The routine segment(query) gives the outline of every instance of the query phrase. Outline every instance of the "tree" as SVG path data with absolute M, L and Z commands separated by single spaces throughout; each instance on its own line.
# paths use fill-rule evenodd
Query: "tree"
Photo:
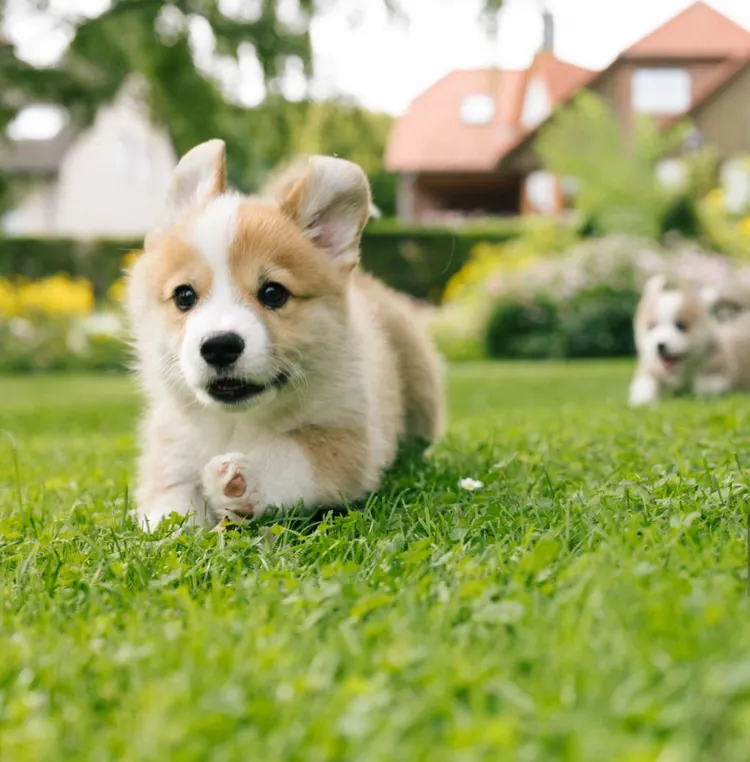
M 647 117 L 634 120 L 632 134 L 626 135 L 615 114 L 601 98 L 585 90 L 567 107 L 563 108 L 541 132 L 534 146 L 548 170 L 560 177 L 574 179 L 576 188 L 574 205 L 602 232 L 623 232 L 657 238 L 662 231 L 663 218 L 673 198 L 658 181 L 656 169 L 660 160 L 682 144 L 685 134 L 684 124 L 663 133 L 654 120 Z
M 334 135 L 352 149 L 351 133 L 365 118 L 361 109 L 346 109 L 353 123 L 341 131 L 330 106 L 310 111 L 310 103 L 290 104 L 281 95 L 280 83 L 285 67 L 294 61 L 307 77 L 311 72 L 310 22 L 316 13 L 346 0 L 298 0 L 299 13 L 293 24 L 284 21 L 280 9 L 284 0 L 238 0 L 234 3 L 206 0 L 112 0 L 107 11 L 91 19 L 69 10 L 59 20 L 71 30 L 71 41 L 61 60 L 51 67 L 38 70 L 17 58 L 9 41 L 0 39 L 0 129 L 4 129 L 19 110 L 29 103 L 43 101 L 64 106 L 77 124 L 87 125 L 101 105 L 112 100 L 130 76 L 139 74 L 149 85 L 148 102 L 154 120 L 167 127 L 177 151 L 183 153 L 195 144 L 220 134 L 226 139 L 236 184 L 247 188 L 257 185 L 262 174 L 298 142 L 310 143 L 310 128 L 305 126 L 307 118 L 327 124 L 322 136 Z M 252 49 L 261 66 L 268 95 L 260 106 L 249 110 L 236 102 L 221 83 L 214 67 L 198 60 L 190 38 L 198 23 L 211 45 L 210 61 L 231 69 Z M 399 13 L 399 0 L 381 0 L 392 13 Z M 28 0 L 50 14 L 50 0 Z M 486 0 L 489 19 L 502 0 Z M 0 19 L 5 11 L 5 0 L 0 0 Z

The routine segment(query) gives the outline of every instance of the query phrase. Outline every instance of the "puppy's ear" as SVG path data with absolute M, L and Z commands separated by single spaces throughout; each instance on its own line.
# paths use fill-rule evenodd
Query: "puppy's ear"
M 261 193 L 263 197 L 276 199 L 281 203 L 291 192 L 296 184 L 307 174 L 310 157 L 300 155 L 287 162 L 277 165 L 269 174 Z
M 666 284 L 666 276 L 663 274 L 657 274 L 650 277 L 646 283 L 643 290 L 643 297 L 650 298 L 655 296 L 663 291 Z
M 223 140 L 213 139 L 198 145 L 183 156 L 173 172 L 166 199 L 166 208 L 161 221 L 161 226 L 166 227 L 176 222 L 192 206 L 204 204 L 212 198 L 226 192 L 226 149 Z
M 714 309 L 722 299 L 723 296 L 719 288 L 713 285 L 705 285 L 701 286 L 696 286 L 696 290 L 697 296 L 701 303 L 707 307 L 710 310 Z
M 366 176 L 360 167 L 348 161 L 331 157 L 313 156 L 308 161 L 304 172 L 300 172 L 293 184 L 281 183 L 279 189 L 285 195 L 277 199 L 283 212 L 299 226 L 305 236 L 317 247 L 326 251 L 335 262 L 345 269 L 352 269 L 358 261 L 360 236 L 370 214 L 371 202 L 370 188 Z

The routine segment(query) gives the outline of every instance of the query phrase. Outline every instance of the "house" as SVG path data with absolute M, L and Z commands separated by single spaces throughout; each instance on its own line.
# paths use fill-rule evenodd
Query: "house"
M 140 238 L 154 225 L 167 191 L 167 184 L 177 159 L 167 132 L 150 121 L 144 102 L 143 90 L 131 80 L 111 104 L 101 108 L 89 128 L 80 130 L 66 123 L 53 137 L 40 140 L 31 138 L 9 139 L 0 147 L 0 171 L 15 175 L 20 189 L 17 204 L 2 218 L 5 234 L 19 236 L 68 237 L 77 239 L 112 238 Z
M 553 54 L 553 18 L 545 12 L 544 44 L 527 70 L 490 70 L 454 71 L 416 98 L 392 129 L 386 151 L 386 168 L 398 175 L 398 214 L 407 220 L 562 211 L 572 189 L 565 182 L 546 173 L 534 151 L 534 138 L 555 112 L 584 87 L 608 101 L 626 131 L 637 113 L 657 117 L 665 128 L 686 116 L 696 125 L 698 138 L 716 146 L 723 160 L 750 151 L 750 33 L 704 3 L 698 1 L 623 52 L 604 70 L 596 73 L 562 61 Z

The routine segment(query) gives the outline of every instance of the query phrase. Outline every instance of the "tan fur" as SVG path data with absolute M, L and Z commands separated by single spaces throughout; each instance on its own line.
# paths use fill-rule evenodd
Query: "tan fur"
M 320 487 L 324 500 L 336 502 L 343 496 L 350 496 L 353 500 L 360 496 L 364 490 L 372 489 L 377 486 L 379 474 L 371 466 L 369 459 L 367 429 L 344 429 L 326 428 L 311 426 L 293 432 L 291 436 L 302 449 L 311 462 L 320 482 Z
M 442 370 L 439 360 L 423 329 L 418 323 L 412 307 L 402 295 L 396 293 L 368 274 L 358 272 L 357 286 L 375 306 L 377 317 L 394 349 L 404 404 L 406 435 L 431 442 L 442 436 L 444 426 L 442 401 L 443 397 Z
M 192 220 L 198 220 L 225 189 L 224 153 L 216 145 L 203 145 L 183 159 L 172 184 L 177 190 L 174 218 L 147 241 L 145 253 L 134 266 L 129 291 L 129 304 L 150 408 L 145 427 L 138 502 L 141 519 L 152 526 L 171 511 L 201 513 L 201 494 L 206 498 L 210 517 L 260 515 L 270 506 L 289 508 L 301 500 L 307 508 L 358 498 L 378 487 L 381 471 L 394 461 L 401 438 L 415 438 L 433 443 L 443 432 L 443 388 L 439 362 L 409 302 L 358 268 L 358 242 L 372 203 L 364 174 L 350 163 L 314 157 L 302 167 L 298 162 L 273 180 L 273 198 L 230 200 L 237 212 L 226 254 L 226 272 L 220 276 L 212 269 L 211 258 L 189 242 Z M 180 375 L 185 354 L 202 368 L 196 351 L 181 345 L 193 312 L 179 312 L 170 297 L 177 285 L 192 284 L 198 295 L 198 305 L 210 304 L 219 277 L 230 278 L 232 298 L 241 300 L 246 318 L 269 338 L 267 373 L 288 372 L 292 381 L 260 402 L 230 413 L 196 404 L 195 392 Z M 267 309 L 259 299 L 259 290 L 267 282 L 281 283 L 291 295 L 281 309 Z M 164 335 L 162 350 L 154 342 L 154 334 Z M 195 198 L 191 182 L 201 190 Z
M 715 332 L 716 343 L 714 351 L 707 359 L 705 372 L 720 373 L 730 379 L 732 390 L 750 390 L 750 313 L 745 312 L 726 322 L 719 323 L 716 327 Z

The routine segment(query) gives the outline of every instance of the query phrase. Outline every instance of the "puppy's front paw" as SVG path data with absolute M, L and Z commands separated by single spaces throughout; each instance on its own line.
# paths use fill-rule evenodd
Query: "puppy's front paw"
M 252 468 L 247 456 L 239 453 L 229 453 L 215 457 L 208 462 L 203 471 L 202 479 L 203 489 L 209 508 L 217 520 L 228 518 L 233 521 L 240 521 L 259 517 L 265 509 L 258 485 L 252 472 Z
M 659 390 L 658 385 L 654 379 L 649 376 L 637 376 L 633 381 L 630 388 L 628 403 L 630 407 L 642 407 L 648 405 L 653 405 L 657 403 L 659 398 Z

